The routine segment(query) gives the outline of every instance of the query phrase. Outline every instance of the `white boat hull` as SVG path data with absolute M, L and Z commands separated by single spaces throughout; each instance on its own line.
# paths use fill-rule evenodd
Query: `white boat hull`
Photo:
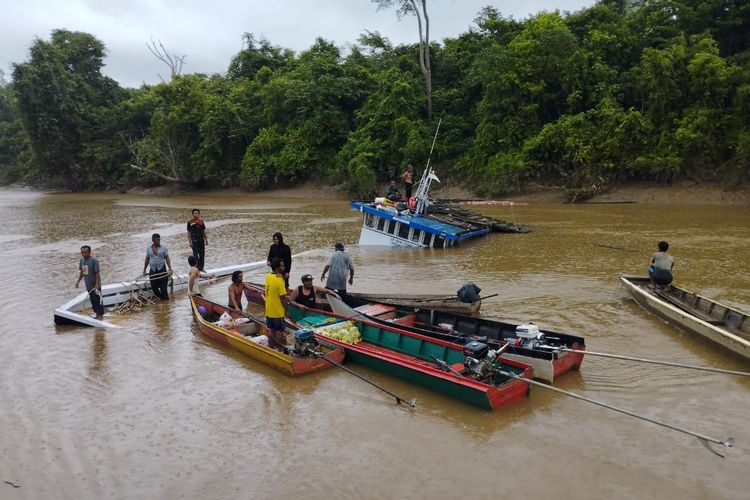
M 423 247 L 427 246 L 412 241 L 396 237 L 392 235 L 363 226 L 360 233 L 359 245 L 388 246 L 419 247 Z
M 75 324 L 103 328 L 120 328 L 116 325 L 105 321 L 98 320 L 86 314 L 80 314 L 86 309 L 92 307 L 87 292 L 82 292 L 72 300 L 54 310 L 55 323 Z M 128 300 L 135 291 L 148 298 L 153 297 L 149 282 L 146 278 L 144 281 L 136 281 L 116 283 L 103 285 L 101 290 L 102 302 L 105 307 L 118 305 Z M 216 278 L 230 275 L 235 271 L 248 271 L 266 266 L 266 261 L 255 262 L 207 270 L 207 273 L 214 274 Z M 187 290 L 188 284 L 188 276 L 184 274 L 172 274 L 172 288 L 173 292 Z M 207 279 L 199 279 L 199 285 L 211 281 Z

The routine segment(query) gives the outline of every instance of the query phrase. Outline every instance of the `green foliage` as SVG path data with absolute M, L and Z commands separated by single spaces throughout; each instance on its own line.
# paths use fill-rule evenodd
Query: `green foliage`
M 8 85 L 0 85 L 0 183 L 4 184 L 31 179 L 32 172 L 28 170 L 28 166 L 30 152 L 29 147 L 17 110 L 13 101 L 12 87 Z
M 430 160 L 489 195 L 522 190 L 531 184 L 562 186 L 576 192 L 636 178 L 668 183 L 680 179 L 719 180 L 733 186 L 750 178 L 750 6 L 741 0 L 603 0 L 576 13 L 544 12 L 519 22 L 488 6 L 480 11 L 471 30 L 430 46 L 432 111 L 443 123 Z M 73 189 L 92 189 L 174 181 L 195 185 L 244 186 L 254 190 L 311 178 L 344 185 L 356 196 L 369 196 L 408 165 L 426 165 L 435 125 L 424 121 L 429 106 L 416 44 L 394 45 L 379 33 L 366 32 L 345 52 L 322 38 L 298 55 L 247 32 L 243 48 L 229 61 L 227 76 L 186 75 L 160 85 L 125 90 L 101 74 L 106 47 L 90 34 L 56 29 L 47 40 L 34 40 L 28 61 L 15 65 L 12 84 L 0 87 L 0 182 L 34 179 Z M 400 16 L 413 14 L 411 1 L 374 0 L 382 8 L 395 8 Z

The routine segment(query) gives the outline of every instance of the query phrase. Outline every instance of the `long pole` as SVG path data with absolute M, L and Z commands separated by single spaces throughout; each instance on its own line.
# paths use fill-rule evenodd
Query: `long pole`
M 608 353 L 595 352 L 584 350 L 578 350 L 562 347 L 550 347 L 551 350 L 574 353 L 579 353 L 592 356 L 597 356 L 653 364 L 712 372 L 717 373 L 740 376 L 750 376 L 750 372 L 729 370 L 711 367 L 706 367 L 702 366 L 685 364 L 673 362 L 642 358 L 621 355 Z
M 599 401 L 568 391 L 529 379 L 523 378 L 513 373 L 502 370 L 497 371 L 503 375 L 518 379 L 531 384 L 578 399 L 633 417 L 682 433 L 698 438 L 704 445 L 708 442 L 719 444 L 729 448 L 734 446 L 734 439 L 730 437 L 724 440 L 720 440 L 709 436 L 685 429 L 654 419 Z M 723 456 L 707 446 L 709 450 L 718 455 Z
M 328 358 L 321 352 L 317 352 L 316 355 L 321 358 L 333 365 L 353 375 L 358 378 L 382 391 L 396 399 L 397 404 L 401 405 L 402 403 L 407 405 L 414 409 L 415 406 L 415 401 L 407 401 L 391 392 L 381 387 L 373 382 L 353 371 L 347 368 L 341 364 Z

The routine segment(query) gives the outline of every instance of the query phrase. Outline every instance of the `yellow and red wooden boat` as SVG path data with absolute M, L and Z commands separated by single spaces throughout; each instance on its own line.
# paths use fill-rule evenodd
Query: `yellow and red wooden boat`
M 277 351 L 251 339 L 267 333 L 266 327 L 262 320 L 251 315 L 231 310 L 227 307 L 198 296 L 190 296 L 193 314 L 201 333 L 223 344 L 256 360 L 273 367 L 289 375 L 295 376 L 330 368 L 333 364 L 301 347 L 295 339 L 295 331 L 290 328 L 286 330 L 287 343 L 292 347 L 287 354 Z M 326 342 L 320 342 L 315 345 L 313 350 L 321 353 L 328 359 L 336 363 L 341 363 L 345 355 L 344 349 Z M 246 318 L 250 321 L 236 327 L 224 327 L 213 323 L 225 312 L 229 314 L 236 319 L 240 317 Z

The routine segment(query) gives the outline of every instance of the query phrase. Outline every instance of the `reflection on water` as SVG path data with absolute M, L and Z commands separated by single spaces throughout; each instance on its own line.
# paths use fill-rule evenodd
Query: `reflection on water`
M 400 396 L 418 401 L 414 411 L 398 407 L 391 397 L 337 368 L 295 379 L 202 337 L 193 324 L 189 305 L 182 294 L 113 320 L 121 328 L 109 331 L 52 326 L 52 309 L 75 297 L 79 245 L 91 244 L 101 263 L 104 283 L 131 280 L 140 274 L 151 232 L 161 232 L 177 272 L 186 272 L 189 249 L 183 230 L 193 207 L 201 208 L 210 232 L 206 263 L 209 268 L 264 259 L 273 233 L 280 230 L 295 255 L 291 283 L 296 286 L 302 273 L 319 277 L 336 240 L 344 242 L 356 265 L 353 291 L 454 294 L 465 281 L 475 281 L 484 295 L 499 294 L 483 303 L 483 315 L 585 336 L 590 350 L 750 371 L 748 362 L 677 330 L 639 308 L 617 284 L 620 273 L 643 274 L 658 239 L 670 241 L 678 283 L 746 310 L 750 304 L 749 213 L 736 207 L 631 204 L 578 206 L 543 204 L 474 207 L 489 215 L 530 225 L 536 230 L 527 235 L 495 235 L 448 250 L 357 247 L 358 218 L 343 200 L 317 200 L 251 195 L 196 195 L 171 198 L 0 192 L 0 203 L 12 224 L 0 236 L 0 249 L 13 260 L 3 276 L 4 298 L 0 305 L 6 327 L 0 336 L 0 428 L 7 429 L 0 452 L 0 479 L 23 485 L 22 489 L 0 489 L 0 499 L 10 491 L 15 498 L 230 498 L 302 495 L 312 498 L 459 498 L 537 497 L 588 498 L 741 498 L 748 489 L 750 380 L 587 356 L 581 371 L 559 378 L 558 387 L 719 438 L 733 435 L 738 443 L 721 462 L 689 438 L 537 387 L 519 404 L 491 413 L 352 363 L 348 367 Z M 225 303 L 227 280 L 204 287 L 206 298 Z M 245 273 L 248 281 L 263 281 L 267 269 Z M 573 475 L 596 481 L 570 481 Z

